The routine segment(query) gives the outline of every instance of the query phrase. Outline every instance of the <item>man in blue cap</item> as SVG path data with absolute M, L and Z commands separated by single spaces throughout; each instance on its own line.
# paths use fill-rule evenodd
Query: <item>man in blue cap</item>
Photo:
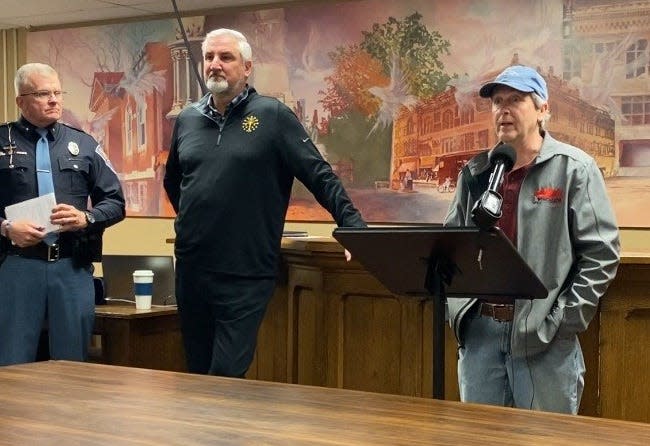
M 478 94 L 491 100 L 493 124 L 499 143 L 511 145 L 517 155 L 512 171 L 506 173 L 498 191 L 503 199 L 498 225 L 547 288 L 549 293 L 545 299 L 477 298 L 448 299 L 449 321 L 459 343 L 459 386 L 462 401 L 576 414 L 579 408 L 584 382 L 585 365 L 577 335 L 586 329 L 594 315 L 600 299 L 615 275 L 619 261 L 619 239 L 617 226 L 601 173 L 594 159 L 582 150 L 553 139 L 545 128 L 549 117 L 548 90 L 544 78 L 532 68 L 516 65 L 507 68 L 492 81 L 482 86 Z M 472 210 L 477 199 L 487 187 L 492 169 L 487 151 L 472 158 L 461 173 L 455 195 L 445 220 L 445 226 L 473 226 Z

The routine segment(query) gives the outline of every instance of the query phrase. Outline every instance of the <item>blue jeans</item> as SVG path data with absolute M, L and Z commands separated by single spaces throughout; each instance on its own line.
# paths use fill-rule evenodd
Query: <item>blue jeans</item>
M 545 351 L 531 357 L 513 357 L 510 351 L 512 331 L 512 322 L 499 322 L 488 316 L 481 316 L 475 308 L 465 318 L 463 332 L 464 345 L 459 348 L 458 372 L 461 401 L 563 413 L 577 414 L 584 385 L 585 366 L 580 345 L 576 334 L 565 338 L 556 336 Z

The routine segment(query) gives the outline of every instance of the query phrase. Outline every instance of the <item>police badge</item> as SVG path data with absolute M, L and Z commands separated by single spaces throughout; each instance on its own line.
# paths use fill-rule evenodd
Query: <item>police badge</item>
M 68 150 L 73 156 L 77 156 L 79 153 L 79 147 L 76 142 L 71 141 L 71 142 L 68 143 Z

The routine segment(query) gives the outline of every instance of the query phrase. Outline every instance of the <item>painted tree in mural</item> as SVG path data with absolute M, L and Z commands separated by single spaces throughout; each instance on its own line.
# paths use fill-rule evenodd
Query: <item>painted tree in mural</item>
M 351 45 L 346 48 L 340 47 L 328 54 L 334 65 L 333 74 L 325 78 L 327 89 L 321 102 L 326 110 L 334 117 L 340 117 L 348 113 L 352 110 L 357 110 L 367 117 L 376 113 L 380 106 L 379 100 L 368 91 L 368 87 L 372 85 L 386 85 L 390 81 L 384 72 L 381 62 L 357 45 Z
M 444 65 L 440 59 L 441 54 L 449 55 L 450 42 L 442 37 L 437 31 L 430 31 L 420 22 L 422 15 L 416 12 L 400 21 L 392 17 L 383 25 L 374 24 L 371 31 L 361 31 L 364 38 L 360 46 L 375 59 L 380 61 L 385 72 L 389 73 L 396 54 L 403 69 L 405 81 L 411 93 L 419 98 L 428 98 L 439 92 L 443 91 L 451 78 L 444 70 Z
M 362 31 L 363 38 L 360 44 L 341 47 L 329 53 L 334 69 L 332 74 L 325 78 L 326 89 L 320 92 L 322 106 L 331 114 L 330 133 L 321 139 L 327 147 L 330 161 L 353 163 L 355 172 L 354 183 L 358 186 L 367 186 L 378 180 L 387 180 L 390 161 L 392 122 L 401 107 L 413 107 L 419 99 L 427 98 L 443 90 L 453 77 L 446 73 L 440 55 L 449 54 L 450 43 L 436 31 L 430 31 L 420 22 L 422 15 L 417 12 L 401 20 L 389 17 L 386 23 L 373 25 L 370 31 Z

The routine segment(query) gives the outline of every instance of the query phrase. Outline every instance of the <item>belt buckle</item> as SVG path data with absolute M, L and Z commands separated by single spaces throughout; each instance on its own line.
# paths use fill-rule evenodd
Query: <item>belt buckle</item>
M 502 311 L 512 311 L 509 304 L 496 304 L 484 302 L 480 303 L 479 313 L 484 314 L 490 317 L 497 322 L 503 323 L 512 321 L 512 319 L 504 319 L 499 316 L 503 315 Z M 487 314 L 483 313 L 483 308 L 487 309 Z
M 60 252 L 60 248 L 59 244 L 55 243 L 56 244 L 48 245 L 47 258 L 46 260 L 49 262 L 53 262 L 59 260 Z
M 499 311 L 507 312 L 505 311 L 510 311 L 510 306 L 507 304 L 493 304 L 491 305 L 492 315 L 493 319 L 498 322 L 509 322 L 512 320 L 510 319 L 503 319 L 497 316 Z

